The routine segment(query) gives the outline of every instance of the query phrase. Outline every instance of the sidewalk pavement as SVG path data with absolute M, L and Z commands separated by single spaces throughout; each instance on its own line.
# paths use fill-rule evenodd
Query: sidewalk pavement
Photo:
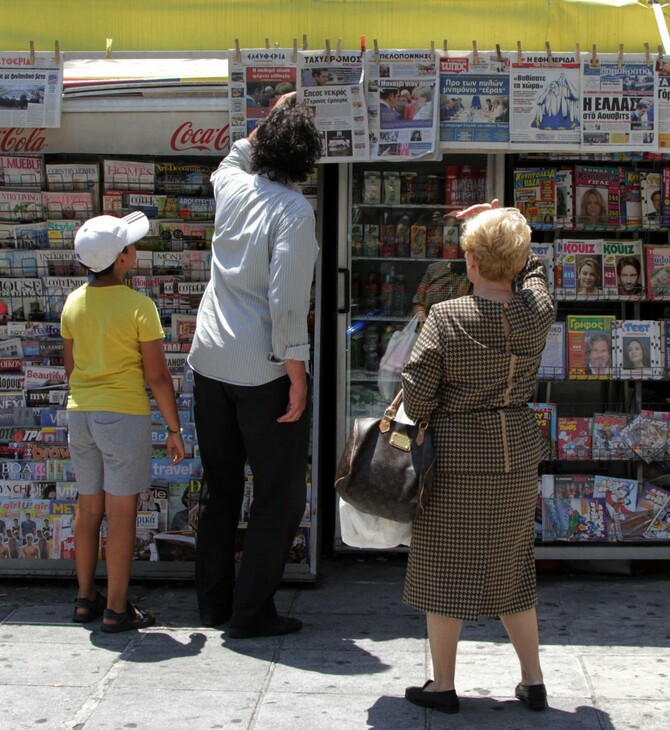
M 637 576 L 541 574 L 539 580 L 542 659 L 551 710 L 535 714 L 513 698 L 519 666 L 498 620 L 488 619 L 464 626 L 457 667 L 457 690 L 461 699 L 461 713 L 447 716 L 404 701 L 404 689 L 432 676 L 424 616 L 401 602 L 404 556 L 344 556 L 324 561 L 317 585 L 285 585 L 278 594 L 279 612 L 299 617 L 306 623 L 302 631 L 289 636 L 241 640 L 228 639 L 224 631 L 199 627 L 193 585 L 143 582 L 131 585 L 131 599 L 158 613 L 157 626 L 144 631 L 110 635 L 101 633 L 99 621 L 84 626 L 71 624 L 75 588 L 72 581 L 4 580 L 0 581 L 0 723 L 3 728 L 91 730 L 105 729 L 230 730 L 424 730 L 461 729 L 519 730 L 544 728 L 665 730 L 670 724 L 670 576 L 668 572 Z

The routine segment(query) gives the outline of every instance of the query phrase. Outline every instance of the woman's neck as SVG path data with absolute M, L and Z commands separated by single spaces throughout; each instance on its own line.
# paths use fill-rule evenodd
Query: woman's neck
M 507 302 L 511 300 L 514 295 L 511 282 L 501 281 L 490 281 L 480 276 L 473 286 L 473 294 L 481 298 L 498 302 Z

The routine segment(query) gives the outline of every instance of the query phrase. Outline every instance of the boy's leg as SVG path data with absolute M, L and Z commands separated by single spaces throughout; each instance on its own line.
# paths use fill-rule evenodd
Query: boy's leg
M 123 496 L 116 496 L 105 492 L 104 496 L 108 527 L 106 545 L 107 585 L 108 589 L 107 600 L 107 608 L 118 613 L 125 613 L 127 605 L 127 594 L 135 546 L 137 506 L 137 495 Z
M 92 495 L 78 494 L 78 504 L 74 521 L 75 561 L 78 585 L 78 597 L 94 601 L 96 595 L 95 574 L 99 550 L 99 534 L 105 508 L 105 502 L 104 493 L 90 494 Z M 85 615 L 89 609 L 78 608 L 76 612 Z
M 245 534 L 242 560 L 235 589 L 232 624 L 238 628 L 256 628 L 271 624 L 276 617 L 274 595 L 281 582 L 286 561 L 305 509 L 306 495 L 306 476 L 311 408 L 307 407 L 299 420 L 294 423 L 277 423 L 276 419 L 285 412 L 288 401 L 290 380 L 285 376 L 264 385 L 255 387 L 230 386 L 238 398 L 237 407 L 238 417 L 253 475 L 253 500 L 248 524 Z
M 209 623 L 221 623 L 229 617 L 232 606 L 232 598 L 235 581 L 235 546 L 240 512 L 244 494 L 244 469 L 246 454 L 238 422 L 235 402 L 230 398 L 227 384 L 196 374 L 194 386 L 194 413 L 205 481 L 200 500 L 196 549 L 196 590 L 201 619 Z

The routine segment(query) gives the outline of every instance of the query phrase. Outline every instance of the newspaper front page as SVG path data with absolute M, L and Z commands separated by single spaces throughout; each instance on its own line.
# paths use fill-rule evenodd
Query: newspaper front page
M 389 160 L 434 157 L 437 151 L 438 99 L 439 81 L 437 57 L 434 51 L 422 49 L 406 50 L 380 50 L 366 50 L 365 68 L 370 139 L 370 159 Z
M 491 149 L 509 149 L 509 54 L 479 53 L 475 57 L 475 53 L 452 53 L 442 54 L 439 59 L 440 81 L 440 99 L 439 116 L 440 142 L 452 143 L 459 148 L 480 149 L 484 147 Z
M 620 59 L 618 54 L 601 54 L 594 63 L 591 57 L 582 61 L 582 149 L 603 152 L 632 150 L 653 151 L 657 149 L 654 64 L 648 63 L 644 54 L 628 54 Z
M 526 54 L 521 61 L 512 61 L 510 74 L 511 96 L 511 126 L 510 137 L 511 147 L 521 147 L 534 150 L 545 150 L 580 151 L 580 85 L 579 64 L 573 55 L 552 55 L 550 62 L 546 54 Z
M 249 134 L 260 120 L 266 117 L 282 95 L 296 90 L 297 68 L 293 49 L 260 49 L 240 50 L 239 55 L 235 49 L 228 52 L 229 66 L 229 94 L 231 143 L 244 138 Z
M 0 57 L 0 128 L 57 128 L 61 126 L 61 104 L 63 85 L 63 62 L 62 57 L 57 61 L 54 54 L 42 53 L 34 53 L 34 64 L 29 53 L 17 53 L 1 52 Z
M 298 100 L 313 109 L 315 122 L 322 135 L 323 145 L 323 156 L 320 162 L 366 161 L 369 156 L 368 124 L 363 81 L 363 60 L 361 50 L 329 53 L 325 51 L 301 51 L 298 55 Z
M 659 149 L 666 150 L 670 148 L 670 58 L 659 57 L 656 62 L 656 95 L 655 93 L 657 116 L 657 123 L 658 145 Z

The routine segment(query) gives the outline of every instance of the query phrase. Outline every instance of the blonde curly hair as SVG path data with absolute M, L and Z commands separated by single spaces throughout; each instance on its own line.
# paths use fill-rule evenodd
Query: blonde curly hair
M 511 281 L 525 265 L 530 252 L 531 230 L 522 214 L 515 208 L 499 208 L 482 212 L 464 223 L 460 240 L 460 246 L 464 253 L 471 253 L 477 264 L 480 275 L 491 281 Z

